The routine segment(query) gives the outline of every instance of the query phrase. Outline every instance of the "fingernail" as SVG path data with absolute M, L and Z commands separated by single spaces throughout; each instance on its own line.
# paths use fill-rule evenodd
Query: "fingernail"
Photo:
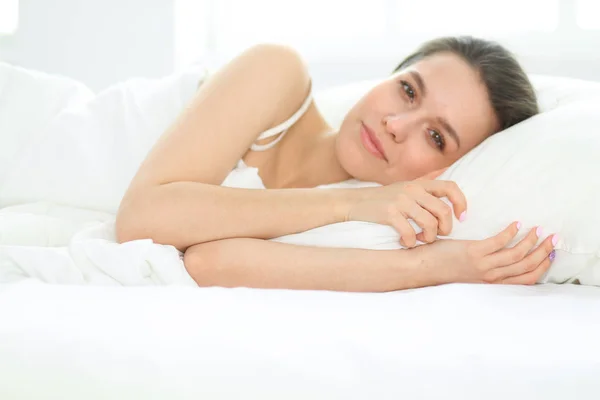
M 516 226 L 518 230 L 520 230 L 522 226 L 521 222 L 519 221 Z
M 461 222 L 464 222 L 466 218 L 466 211 L 462 212 L 459 218 L 460 223 Z
M 539 238 L 540 237 L 543 235 L 543 229 L 540 227 L 539 226 L 536 230 L 536 234 Z
M 557 234 L 554 234 L 552 240 L 552 245 L 555 246 L 556 246 L 556 243 L 557 245 L 559 239 Z
M 549 254 L 549 258 L 551 262 L 553 262 L 555 258 L 556 254 L 555 250 L 552 250 Z

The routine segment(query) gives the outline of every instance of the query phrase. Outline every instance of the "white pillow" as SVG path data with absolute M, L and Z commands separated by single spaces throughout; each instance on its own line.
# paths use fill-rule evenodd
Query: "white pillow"
M 537 91 L 542 112 L 534 117 L 493 136 L 452 165 L 439 179 L 456 181 L 464 192 L 468 201 L 468 219 L 463 223 L 455 223 L 450 238 L 465 239 L 479 239 L 495 235 L 513 221 L 520 220 L 523 224 L 522 233 L 516 238 L 520 240 L 531 227 L 541 225 L 546 235 L 558 232 L 557 257 L 544 282 L 579 282 L 583 284 L 600 285 L 600 213 L 596 207 L 600 204 L 600 83 L 566 78 L 532 75 L 531 79 Z M 377 81 L 366 81 L 327 90 L 315 97 L 317 105 L 333 126 L 339 126 L 346 112 Z M 381 233 L 390 231 L 383 226 Z
M 97 212 L 78 208 L 61 206 L 53 203 L 40 202 L 30 204 L 8 207 L 0 209 L 0 245 L 21 246 L 39 246 L 48 247 L 67 246 L 73 235 L 82 230 L 115 219 L 113 214 Z
M 45 126 L 62 110 L 71 106 L 85 102 L 94 97 L 94 93 L 82 83 L 70 78 L 27 69 L 6 63 L 0 61 L 0 188 L 6 173 L 17 158 L 20 151 L 24 149 L 26 145 L 34 139 L 36 134 Z
M 37 202 L 48 202 L 104 212 L 115 213 L 120 201 L 139 166 L 156 140 L 182 111 L 206 73 L 205 69 L 199 66 L 193 66 L 185 70 L 161 78 L 146 78 L 138 77 L 114 84 L 86 101 L 61 109 L 50 121 L 36 125 L 35 139 L 8 165 L 4 182 L 0 181 L 0 207 Z M 26 119 L 30 109 L 25 103 L 15 107 L 21 119 Z M 59 108 L 49 98 L 39 102 L 52 109 Z M 31 77 L 23 80 L 22 86 L 32 86 Z M 0 149 L 5 139 L 0 136 Z M 33 97 L 36 93 L 28 93 L 26 97 Z M 18 131 L 8 135 L 18 136 Z

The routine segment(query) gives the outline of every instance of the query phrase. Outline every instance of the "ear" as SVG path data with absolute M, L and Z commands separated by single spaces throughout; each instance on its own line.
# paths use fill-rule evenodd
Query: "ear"
M 445 168 L 433 171 L 426 174 L 416 179 L 417 180 L 434 180 L 442 174 L 449 168 L 447 167 L 445 167 Z

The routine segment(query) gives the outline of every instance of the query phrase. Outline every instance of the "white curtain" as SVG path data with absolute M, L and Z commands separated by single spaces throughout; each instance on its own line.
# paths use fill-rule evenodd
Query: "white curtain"
M 600 80 L 600 58 L 597 54 L 600 47 L 600 0 L 361 0 L 175 0 L 175 65 L 177 69 L 198 61 L 218 67 L 248 46 L 261 42 L 285 43 L 296 47 L 308 62 L 316 86 L 324 87 L 359 79 L 367 79 L 389 73 L 400 60 L 423 41 L 440 35 L 457 34 L 471 34 L 497 40 L 515 52 L 529 72 L 563 75 Z

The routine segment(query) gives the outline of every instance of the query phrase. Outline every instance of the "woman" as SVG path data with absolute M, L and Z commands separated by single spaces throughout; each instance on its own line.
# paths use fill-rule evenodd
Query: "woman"
M 456 282 L 533 284 L 544 274 L 553 259 L 553 234 L 536 247 L 540 230 L 534 229 L 512 249 L 507 247 L 521 226 L 516 221 L 494 237 L 476 241 L 436 240 L 438 235 L 449 235 L 454 216 L 463 221 L 468 203 L 455 183 L 433 180 L 444 169 L 491 135 L 538 113 L 534 90 L 520 66 L 505 49 L 494 43 L 470 37 L 431 40 L 401 63 L 391 77 L 376 86 L 349 111 L 338 132 L 331 128 L 310 99 L 310 78 L 299 54 L 284 46 L 260 45 L 245 51 L 201 85 L 195 98 L 155 145 L 139 169 L 121 203 L 116 222 L 116 232 L 119 243 L 146 237 L 182 250 L 186 269 L 200 286 L 314 289 L 349 291 L 386 291 Z M 393 225 L 407 249 L 386 251 L 320 248 L 285 244 L 264 240 L 329 224 L 351 220 Z M 256 168 L 266 191 L 220 186 L 241 158 L 243 164 Z M 352 178 L 384 185 L 357 189 L 310 190 L 316 186 L 344 181 Z M 276 129 L 277 136 L 259 140 L 262 132 L 272 132 L 282 124 L 292 125 L 286 130 Z M 413 219 L 424 230 L 417 235 L 407 220 Z M 452 209 L 439 198 L 450 198 Z M 417 239 L 426 243 L 415 247 Z

